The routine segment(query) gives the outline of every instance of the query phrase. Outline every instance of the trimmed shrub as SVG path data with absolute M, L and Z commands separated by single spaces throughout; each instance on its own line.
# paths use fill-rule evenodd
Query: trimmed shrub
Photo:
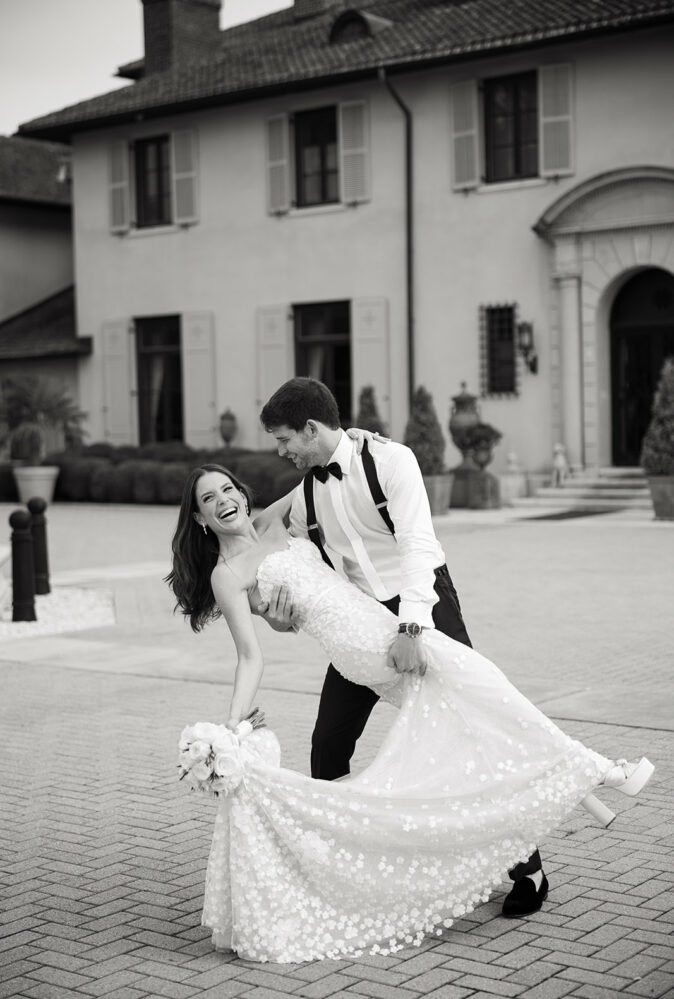
M 355 425 L 356 427 L 385 435 L 386 430 L 378 411 L 373 386 L 366 386 L 361 390 L 359 398 L 359 408 Z
M 108 501 L 114 503 L 126 503 L 132 501 L 132 487 L 134 467 L 136 463 L 134 460 L 128 460 L 112 466 L 112 473 L 109 480 L 109 492 Z
M 179 504 L 181 500 L 184 484 L 193 465 L 183 462 L 172 462 L 160 466 L 157 472 L 157 501 L 164 504 Z
M 256 506 L 266 506 L 275 501 L 292 487 L 291 483 L 293 477 L 295 485 L 301 480 L 302 475 L 291 467 L 286 459 L 280 457 L 274 452 L 255 452 L 240 458 L 235 474 L 245 484 L 250 487 L 253 494 L 253 501 Z
M 89 484 L 89 495 L 91 500 L 98 502 L 110 502 L 110 498 L 112 489 L 112 480 L 116 471 L 116 467 L 108 461 L 94 469 L 91 476 Z
M 159 442 L 143 445 L 139 447 L 137 457 L 143 460 L 150 460 L 167 463 L 178 462 L 192 462 L 197 451 L 195 449 L 181 441 L 169 441 L 167 442 Z
M 435 475 L 444 473 L 444 455 L 445 441 L 430 393 L 420 386 L 414 394 L 410 416 L 405 430 L 404 443 L 415 453 L 422 475 Z
M 116 450 L 115 446 L 107 442 L 95 442 L 83 449 L 83 453 L 88 457 L 97 457 L 104 458 L 108 460 L 112 460 Z
M 18 502 L 18 496 L 15 479 L 12 470 L 11 464 L 3 463 L 0 466 L 0 502 Z
M 69 501 L 84 502 L 90 500 L 90 484 L 93 473 L 98 469 L 107 467 L 108 463 L 104 459 L 96 458 L 84 458 L 79 456 L 70 458 L 66 457 L 61 459 L 58 463 L 60 468 L 60 474 L 57 480 L 55 498 Z
M 664 476 L 674 476 L 674 356 L 665 360 L 654 398 L 651 420 L 643 440 L 640 462 L 647 476 L 653 477 Z
M 143 460 L 138 460 L 133 463 L 131 494 L 132 501 L 143 504 L 156 503 L 158 499 L 158 473 L 162 466 L 157 461 Z

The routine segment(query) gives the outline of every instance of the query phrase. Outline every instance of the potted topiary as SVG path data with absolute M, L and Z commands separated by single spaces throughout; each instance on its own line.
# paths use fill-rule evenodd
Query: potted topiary
M 359 397 L 359 406 L 358 413 L 355 425 L 359 428 L 383 435 L 386 435 L 386 429 L 379 415 L 376 402 L 374 388 L 373 386 L 366 386 L 362 388 Z
M 665 360 L 654 398 L 651 420 L 643 440 L 640 461 L 648 480 L 656 519 L 674 520 L 674 356 Z
M 41 465 L 46 452 L 46 440 L 50 435 L 53 441 L 58 437 L 70 447 L 81 443 L 83 435 L 81 423 L 85 415 L 78 408 L 62 385 L 48 377 L 20 376 L 3 379 L 0 401 L 0 420 L 7 428 L 10 459 L 20 501 L 24 503 L 34 497 L 40 497 L 50 504 L 59 470 L 57 466 Z
M 431 396 L 421 385 L 414 394 L 410 415 L 405 431 L 404 442 L 415 454 L 425 483 L 432 514 L 447 513 L 451 494 L 452 476 L 446 470 L 444 464 L 445 441 Z

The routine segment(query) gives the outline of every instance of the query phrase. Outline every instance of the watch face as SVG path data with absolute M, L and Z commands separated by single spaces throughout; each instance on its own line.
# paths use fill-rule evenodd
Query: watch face
M 414 623 L 409 623 L 407 626 L 407 633 L 412 637 L 418 637 L 421 633 L 422 629 L 418 624 Z

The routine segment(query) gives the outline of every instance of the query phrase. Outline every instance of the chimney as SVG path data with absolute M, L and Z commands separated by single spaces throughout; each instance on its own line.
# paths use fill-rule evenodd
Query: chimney
M 144 76 L 178 68 L 184 64 L 215 53 L 220 49 L 220 38 L 219 17 L 221 0 L 143 0 L 145 57 Z
M 330 7 L 335 5 L 336 0 L 294 0 L 293 13 L 295 20 L 300 20 L 318 15 L 327 11 Z

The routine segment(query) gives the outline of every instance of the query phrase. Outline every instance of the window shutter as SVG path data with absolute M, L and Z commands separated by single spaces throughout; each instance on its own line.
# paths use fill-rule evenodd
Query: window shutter
M 289 211 L 290 205 L 290 177 L 288 116 L 283 114 L 268 119 L 266 123 L 267 147 L 267 199 L 268 211 L 271 215 Z
M 275 390 L 286 381 L 294 376 L 295 367 L 292 318 L 290 308 L 286 305 L 272 306 L 257 309 L 256 324 L 257 348 L 257 403 L 258 411 L 267 402 Z M 269 449 L 271 438 L 260 425 L 260 448 Z
M 573 70 L 569 63 L 543 67 L 539 71 L 539 125 L 540 175 L 544 177 L 566 175 L 574 173 Z
M 133 444 L 137 442 L 137 415 L 135 411 L 135 398 L 132 392 L 132 346 L 128 320 L 116 320 L 102 323 L 103 420 L 105 440 L 113 444 Z
M 371 194 L 368 107 L 365 101 L 345 102 L 339 104 L 339 142 L 341 201 L 346 204 L 360 203 L 370 200 Z
M 391 387 L 388 320 L 388 301 L 383 298 L 364 298 L 353 300 L 351 321 L 352 333 L 352 375 L 353 397 L 352 413 L 358 413 L 358 398 L 363 387 L 370 385 L 374 388 L 376 404 L 381 417 L 391 431 L 391 410 L 390 395 Z
M 179 225 L 185 225 L 198 223 L 197 183 L 197 132 L 192 129 L 176 131 L 172 133 L 172 167 L 173 221 Z
M 183 390 L 184 440 L 193 447 L 210 447 L 216 444 L 216 381 L 214 339 L 214 316 L 209 312 L 185 313 L 182 318 L 181 339 L 181 357 Z
M 480 181 L 479 117 L 477 80 L 471 80 L 454 84 L 451 89 L 452 129 L 453 190 L 467 190 L 477 187 Z
M 110 213 L 110 230 L 114 233 L 123 233 L 128 231 L 130 227 L 129 196 L 129 150 L 127 141 L 117 141 L 110 144 L 109 149 L 109 191 Z

